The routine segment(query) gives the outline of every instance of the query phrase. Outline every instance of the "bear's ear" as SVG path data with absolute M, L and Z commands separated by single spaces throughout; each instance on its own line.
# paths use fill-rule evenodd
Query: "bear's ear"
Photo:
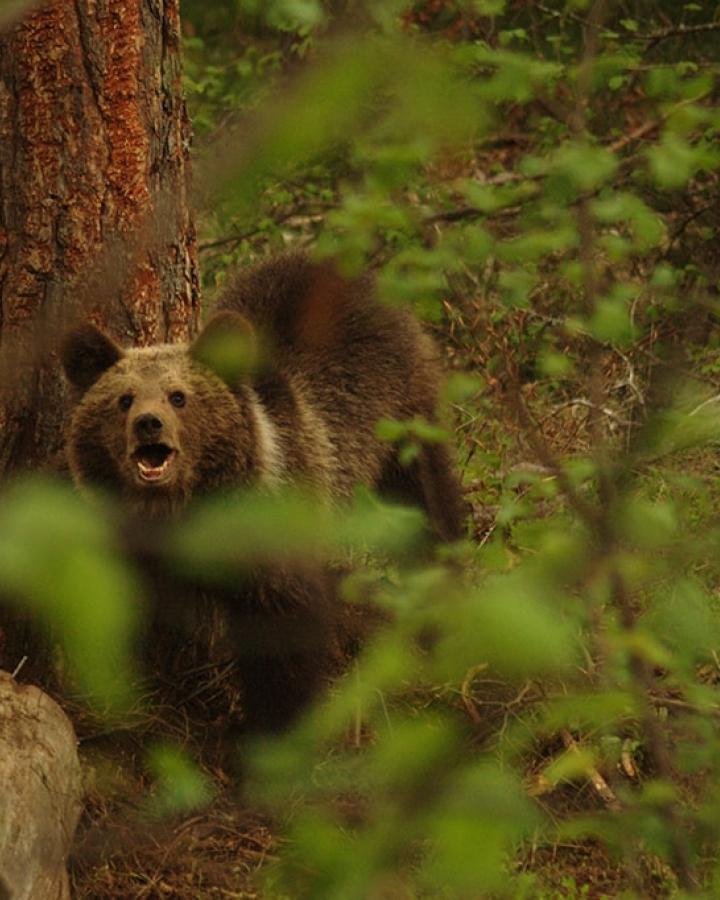
M 72 385 L 84 391 L 91 387 L 104 372 L 123 357 L 123 350 L 110 338 L 90 323 L 77 327 L 66 336 L 63 342 L 60 353 L 65 375 Z
M 223 311 L 211 318 L 191 346 L 190 351 L 191 357 L 212 371 L 230 387 L 236 387 L 252 372 L 258 367 L 258 344 L 255 332 L 250 322 L 242 315 L 229 311 Z

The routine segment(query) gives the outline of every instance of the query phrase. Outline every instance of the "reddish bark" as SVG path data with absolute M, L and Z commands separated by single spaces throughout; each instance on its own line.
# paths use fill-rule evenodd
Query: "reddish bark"
M 194 233 L 187 205 L 187 154 L 189 131 L 180 82 L 179 14 L 177 0 L 54 0 L 33 11 L 0 38 L 0 472 L 42 464 L 60 443 L 65 390 L 51 349 L 70 320 L 83 315 L 102 323 L 125 344 L 185 339 L 195 327 L 199 305 Z

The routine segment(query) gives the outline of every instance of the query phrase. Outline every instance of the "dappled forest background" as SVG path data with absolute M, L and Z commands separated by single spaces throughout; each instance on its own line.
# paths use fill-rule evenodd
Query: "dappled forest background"
M 231 670 L 191 668 L 178 678 L 174 703 L 144 693 L 134 657 L 134 574 L 110 537 L 112 518 L 54 482 L 24 482 L 6 489 L 0 514 L 0 587 L 55 630 L 64 706 L 72 712 L 91 777 L 72 871 L 77 897 L 306 897 L 310 898 L 716 896 L 720 893 L 720 532 L 717 452 L 720 430 L 718 65 L 720 18 L 711 3 L 500 0 L 187 2 L 182 7 L 184 89 L 192 128 L 193 208 L 203 297 L 208 301 L 233 268 L 292 246 L 335 258 L 347 273 L 372 270 L 383 302 L 410 305 L 437 339 L 447 363 L 445 432 L 419 421 L 379 424 L 410 458 L 419 440 L 447 440 L 454 448 L 468 503 L 468 540 L 424 558 L 412 552 L 415 518 L 361 496 L 334 532 L 291 504 L 225 517 L 208 508 L 180 524 L 168 552 L 220 570 L 238 562 L 221 537 L 228 532 L 282 554 L 284 546 L 351 556 L 344 603 L 372 597 L 389 619 L 328 698 L 285 738 L 241 746 L 245 785 L 239 799 L 215 737 L 234 701 Z M 55 591 L 36 575 L 53 558 Z

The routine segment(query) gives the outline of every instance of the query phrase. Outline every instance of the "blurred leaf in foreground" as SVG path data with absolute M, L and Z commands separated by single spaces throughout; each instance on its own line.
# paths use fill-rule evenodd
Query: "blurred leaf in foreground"
M 101 510 L 88 504 L 69 486 L 46 480 L 34 479 L 16 484 L 4 493 L 0 510 L 0 592 L 6 600 L 31 613 L 43 625 L 52 629 L 62 641 L 71 667 L 81 688 L 97 706 L 117 713 L 132 700 L 131 652 L 139 620 L 139 586 L 116 552 L 110 527 Z
M 469 591 L 453 608 L 453 616 L 446 616 L 447 631 L 438 649 L 438 662 L 441 673 L 458 678 L 470 667 L 486 661 L 498 671 L 513 676 L 527 676 L 541 673 L 562 671 L 570 665 L 576 653 L 575 640 L 571 623 L 562 617 L 560 604 L 552 591 L 530 572 L 514 572 L 507 575 L 497 575 L 488 580 L 485 585 Z
M 209 780 L 187 756 L 175 746 L 157 745 L 151 752 L 149 758 L 150 769 L 157 780 L 154 794 L 149 800 L 148 806 L 151 813 L 160 816 L 177 813 L 184 813 L 205 805 L 212 798 L 212 788 Z
M 177 565 L 186 570 L 207 576 L 211 580 L 220 580 L 232 577 L 242 570 L 261 562 L 305 562 L 331 558 L 352 549 L 373 550 L 392 554 L 410 547 L 422 533 L 423 519 L 421 512 L 414 508 L 386 503 L 367 491 L 358 492 L 353 503 L 342 509 L 331 509 L 309 494 L 293 490 L 274 495 L 248 491 L 221 498 L 214 498 L 199 506 L 177 528 L 171 540 L 169 550 Z

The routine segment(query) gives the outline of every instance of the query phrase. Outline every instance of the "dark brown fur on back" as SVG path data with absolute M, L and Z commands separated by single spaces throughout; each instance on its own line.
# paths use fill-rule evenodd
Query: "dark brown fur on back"
M 68 336 L 63 351 L 64 370 L 81 395 L 68 428 L 66 456 L 77 484 L 96 485 L 116 494 L 138 522 L 156 522 L 178 514 L 191 498 L 229 487 L 257 485 L 272 490 L 284 484 L 310 486 L 325 502 L 340 503 L 359 483 L 423 508 L 436 538 L 449 541 L 461 536 L 462 502 L 445 446 L 426 443 L 410 465 L 401 465 L 395 447 L 379 439 L 375 428 L 379 419 L 434 421 L 438 398 L 439 366 L 433 345 L 410 314 L 377 303 L 370 278 L 342 279 L 331 264 L 316 264 L 303 255 L 286 255 L 239 274 L 218 299 L 215 316 L 194 344 L 123 350 L 89 325 Z M 333 574 L 327 571 L 288 571 L 278 565 L 252 572 L 235 588 L 216 592 L 229 611 L 238 637 L 239 663 L 245 694 L 245 717 L 250 728 L 275 730 L 287 726 L 339 662 L 341 621 Z M 212 368 L 211 338 L 235 331 L 244 339 L 255 333 L 263 358 L 255 374 L 232 374 Z M 152 560 L 151 575 L 159 596 L 177 601 L 186 590 Z
M 258 380 L 255 388 L 280 429 L 293 471 L 301 476 L 324 465 L 333 496 L 347 497 L 358 483 L 372 486 L 423 507 L 436 534 L 442 540 L 455 540 L 462 532 L 462 503 L 446 448 L 438 444 L 424 445 L 415 463 L 401 467 L 395 448 L 377 438 L 376 426 L 379 419 L 409 420 L 419 416 L 431 422 L 436 419 L 440 370 L 435 347 L 409 312 L 380 305 L 374 297 L 371 278 L 363 277 L 350 281 L 340 278 L 331 264 L 316 264 L 303 255 L 290 255 L 239 274 L 220 298 L 216 308 L 240 312 L 269 336 L 273 358 L 270 373 Z

